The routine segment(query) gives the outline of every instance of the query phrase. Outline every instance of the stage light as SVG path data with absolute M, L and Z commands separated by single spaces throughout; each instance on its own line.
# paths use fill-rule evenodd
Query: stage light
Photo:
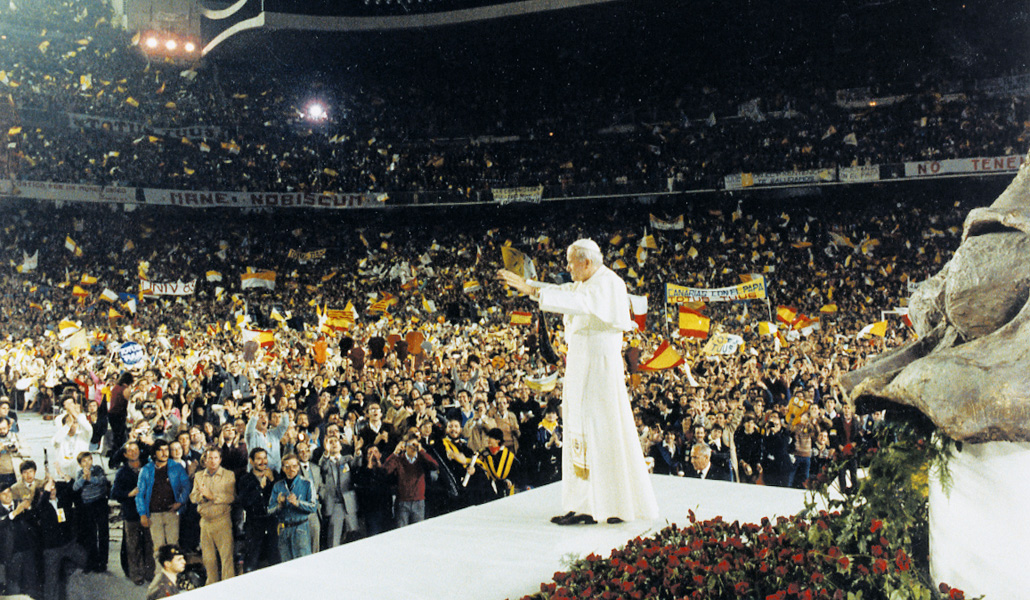
M 194 52 L 195 50 L 195 45 L 191 42 L 187 42 L 184 47 L 185 51 L 188 52 Z
M 305 115 L 309 121 L 321 121 L 326 119 L 328 115 L 325 106 L 319 102 L 313 102 L 308 105 Z
M 149 37 L 146 41 L 146 46 L 149 48 L 156 48 L 158 44 L 158 40 L 154 37 Z
M 177 48 L 177 44 L 175 40 L 169 40 L 165 42 L 165 46 L 169 51 L 173 51 Z

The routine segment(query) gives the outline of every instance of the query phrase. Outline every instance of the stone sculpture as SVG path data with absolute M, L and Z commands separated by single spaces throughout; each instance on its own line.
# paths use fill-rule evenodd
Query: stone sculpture
M 961 243 L 952 259 L 933 277 L 923 283 L 909 299 L 909 314 L 919 338 L 904 346 L 881 355 L 862 368 L 843 376 L 842 381 L 859 408 L 878 409 L 887 401 L 918 409 L 949 437 L 962 442 L 1030 441 L 1030 252 L 1030 162 L 1025 162 L 1014 180 L 990 207 L 973 209 L 965 220 Z

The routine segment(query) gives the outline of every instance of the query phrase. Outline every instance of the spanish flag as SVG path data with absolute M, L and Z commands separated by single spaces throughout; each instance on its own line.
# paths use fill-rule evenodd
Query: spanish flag
M 674 368 L 683 364 L 685 360 L 667 341 L 663 341 L 657 349 L 651 359 L 638 368 L 643 371 L 656 371 Z
M 837 312 L 838 308 L 836 304 L 828 304 L 823 306 L 819 309 L 821 313 L 825 313 L 830 314 Z
M 679 328 L 681 336 L 702 339 L 707 338 L 710 326 L 710 318 L 695 310 L 682 306 L 679 309 Z
M 797 309 L 795 308 L 784 306 L 777 306 L 776 319 L 788 325 L 792 325 L 797 316 Z
M 77 285 L 73 286 L 72 295 L 82 298 L 89 296 L 89 292 Z
M 811 319 L 803 314 L 799 314 L 795 319 L 791 326 L 795 330 L 801 330 L 814 324 L 818 323 L 818 319 Z
M 110 307 L 108 313 L 108 318 L 110 319 L 114 319 L 122 317 L 123 315 L 117 311 L 112 307 Z
M 510 325 L 530 325 L 532 321 L 532 314 L 527 312 L 513 311 L 511 314 Z
M 91 285 L 96 284 L 98 280 L 96 277 L 83 273 L 81 277 L 80 283 L 84 285 Z
M 463 291 L 466 293 L 470 293 L 474 291 L 478 290 L 482 287 L 477 280 L 474 279 L 464 282 L 463 287 Z

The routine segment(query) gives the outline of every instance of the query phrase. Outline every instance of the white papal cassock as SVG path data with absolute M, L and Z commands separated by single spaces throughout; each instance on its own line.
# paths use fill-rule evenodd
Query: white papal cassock
M 614 517 L 630 520 L 658 518 L 658 509 L 634 423 L 626 388 L 622 348 L 623 332 L 633 328 L 626 286 L 619 276 L 602 265 L 588 280 L 557 286 L 531 282 L 540 288 L 539 300 L 542 310 L 564 314 L 565 335 L 568 351 L 562 399 L 562 413 L 564 433 L 562 487 L 563 510 L 589 514 L 599 521 Z

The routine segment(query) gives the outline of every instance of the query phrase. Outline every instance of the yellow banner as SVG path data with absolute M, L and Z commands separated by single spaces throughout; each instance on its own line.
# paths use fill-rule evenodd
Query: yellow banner
M 750 281 L 733 286 L 721 288 L 693 288 L 667 283 L 666 285 L 667 303 L 678 304 L 690 302 L 704 302 L 735 301 L 766 298 L 766 289 L 764 277 L 759 276 Z

